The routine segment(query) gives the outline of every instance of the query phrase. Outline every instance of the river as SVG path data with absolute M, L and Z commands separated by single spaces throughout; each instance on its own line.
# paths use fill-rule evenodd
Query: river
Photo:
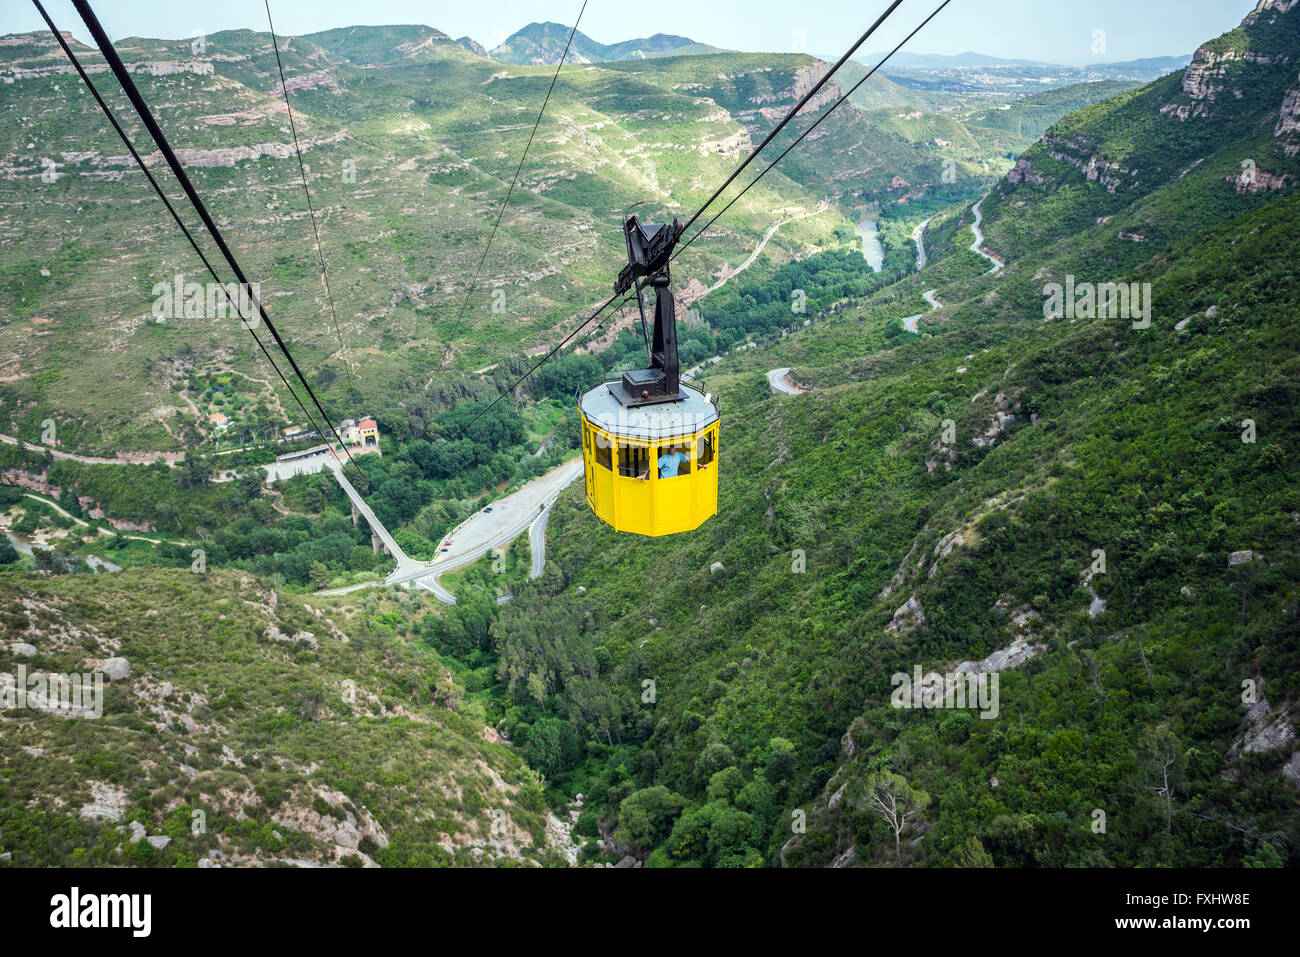
M 858 231 L 862 238 L 864 258 L 875 272 L 879 272 L 883 269 L 884 253 L 883 247 L 878 237 L 877 220 L 877 215 L 867 214 L 860 221 L 857 226 Z
M 26 556 L 32 556 L 36 548 L 46 552 L 52 549 L 50 545 L 35 545 L 19 537 L 10 531 L 5 530 L 4 535 L 17 552 Z M 108 572 L 117 572 L 122 570 L 121 566 L 93 554 L 88 554 L 81 556 L 89 567 L 97 573 L 101 570 Z

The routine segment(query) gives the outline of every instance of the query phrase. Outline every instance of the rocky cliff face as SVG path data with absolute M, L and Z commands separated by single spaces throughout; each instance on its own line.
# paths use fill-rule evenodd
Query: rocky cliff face
M 1259 0 L 1256 9 L 1244 18 L 1243 24 L 1252 24 L 1258 21 L 1263 20 L 1269 23 L 1274 22 L 1277 16 L 1288 13 L 1292 8 L 1296 7 L 1300 0 Z
M 1288 173 L 1277 174 L 1265 171 L 1252 164 L 1247 164 L 1239 174 L 1228 177 L 1228 181 L 1233 184 L 1235 192 L 1239 194 L 1252 194 L 1264 191 L 1282 191 L 1293 179 L 1292 175 Z
M 1144 195 L 1190 175 L 1203 176 L 1218 163 L 1218 178 L 1239 195 L 1281 191 L 1294 186 L 1300 173 L 1290 160 L 1300 153 L 1300 80 L 1295 73 L 1300 57 L 1300 0 L 1261 0 L 1239 27 L 1200 46 L 1185 71 L 1154 83 L 1108 111 L 1071 116 L 1049 129 L 1039 144 L 1027 151 L 1005 178 L 1006 187 L 1065 184 L 1080 176 L 1118 199 Z M 1183 125 L 1195 128 L 1189 137 L 1177 131 Z M 1116 139 L 1111 132 L 1120 127 L 1128 132 Z
M 1265 54 L 1257 54 L 1241 50 L 1215 51 L 1206 47 L 1196 50 L 1192 64 L 1186 68 L 1182 81 L 1182 91 L 1193 102 L 1189 103 L 1178 102 L 1166 104 L 1160 112 L 1177 117 L 1184 122 L 1193 117 L 1211 116 L 1218 98 L 1229 88 L 1236 66 L 1248 64 L 1271 66 L 1278 62 L 1289 62 L 1290 58 L 1278 58 Z
M 1051 140 L 1047 155 L 1057 160 L 1068 163 L 1080 171 L 1087 182 L 1100 184 L 1113 194 L 1122 187 L 1138 187 L 1137 170 L 1128 168 L 1118 162 L 1108 159 L 1092 144 L 1081 138 L 1074 138 L 1070 140 Z
M 1187 100 L 1176 100 L 1165 105 L 1160 112 L 1185 122 L 1193 117 L 1209 117 L 1224 104 L 1242 99 L 1249 81 L 1249 67 L 1284 68 L 1296 61 L 1297 51 L 1278 48 L 1266 43 L 1259 49 L 1251 41 L 1260 36 L 1276 35 L 1284 28 L 1283 18 L 1292 11 L 1300 0 L 1260 0 L 1258 6 L 1246 17 L 1238 30 L 1201 46 L 1182 76 L 1181 89 Z
M 1041 174 L 1034 172 L 1031 159 L 1021 157 L 1006 175 L 1005 179 L 1013 185 L 1023 182 L 1029 182 L 1042 185 L 1047 179 Z
M 800 68 L 796 73 L 793 94 L 796 99 L 802 97 L 818 82 L 824 77 L 829 68 L 828 64 L 819 62 Z M 828 105 L 843 96 L 843 90 L 836 82 L 830 82 L 809 103 L 805 110 L 815 112 L 823 106 Z
M 464 36 L 454 41 L 471 52 L 481 56 L 488 56 L 488 50 L 469 36 Z
M 1278 120 L 1274 129 L 1274 135 L 1286 156 L 1295 156 L 1300 150 L 1300 86 L 1291 88 L 1284 97 L 1279 110 Z

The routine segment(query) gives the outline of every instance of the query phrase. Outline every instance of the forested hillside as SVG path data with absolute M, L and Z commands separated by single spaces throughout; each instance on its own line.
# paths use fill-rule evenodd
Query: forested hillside
M 593 519 L 575 488 L 551 522 L 555 568 L 499 615 L 488 647 L 507 695 L 503 726 L 518 740 L 551 734 L 559 743 L 544 770 L 555 792 L 605 795 L 578 826 L 653 865 L 1273 865 L 1296 862 L 1298 772 L 1290 717 L 1300 652 L 1297 456 L 1297 168 L 1290 142 L 1296 44 L 1280 63 L 1234 59 L 1222 87 L 1243 94 L 1217 116 L 1190 70 L 1060 122 L 983 204 L 990 244 L 1010 265 L 994 277 L 970 250 L 969 215 L 952 230 L 936 265 L 790 338 L 710 371 L 724 411 L 721 514 L 693 535 L 652 541 L 617 535 Z M 893 674 L 949 670 L 988 658 L 1002 662 L 999 716 L 983 721 L 977 711 L 901 711 L 891 706 Z M 1070 272 L 1087 281 L 1151 283 L 1150 316 L 1045 318 L 1046 285 Z M 1267 4 L 1225 43 L 1260 48 L 1294 35 L 1300 12 Z M 886 339 L 886 326 L 934 286 L 945 306 L 899 343 Z M 810 395 L 769 397 L 760 370 L 790 364 Z M 913 809 L 899 839 L 871 805 L 883 788 Z M 1083 165 L 1052 157 L 1063 141 L 1088 146 Z M 1268 179 L 1239 179 L 1247 150 Z
M 592 515 L 580 481 L 527 517 L 530 532 L 440 579 L 453 596 L 374 586 L 393 565 L 330 473 L 264 483 L 272 442 L 292 420 L 235 323 L 150 315 L 153 282 L 194 266 L 90 104 L 41 38 L 0 45 L 0 126 L 17 146 L 0 156 L 0 427 L 44 448 L 0 444 L 0 614 L 0 673 L 110 671 L 101 720 L 0 709 L 0 848 L 14 864 L 770 867 L 1275 867 L 1300 865 L 1300 482 L 1300 1 L 1262 0 L 1239 28 L 1201 46 L 1189 67 L 1149 83 L 1085 83 L 993 105 L 993 95 L 883 82 L 831 119 L 674 264 L 682 368 L 720 404 L 719 513 L 694 532 L 655 539 L 617 533 Z M 128 38 L 121 49 L 213 204 L 330 409 L 379 419 L 382 455 L 361 455 L 350 480 L 423 574 L 465 521 L 578 452 L 574 393 L 643 363 L 646 347 L 633 304 L 599 324 L 495 405 L 488 404 L 573 326 L 578 304 L 603 301 L 623 261 L 620 217 L 689 214 L 821 75 L 813 57 L 701 51 L 670 35 L 639 42 L 646 59 L 592 45 L 561 77 L 474 299 L 461 307 L 567 33 L 540 23 L 512 37 L 498 61 L 429 27 L 349 28 L 281 41 L 340 324 L 321 286 L 267 34 L 215 34 L 202 54 L 183 42 Z M 992 697 L 953 707 L 897 688 L 929 673 L 979 680 Z M 186 448 L 183 462 L 127 463 L 53 456 L 55 445 L 84 452 Z M 865 213 L 884 255 L 873 269 L 855 227 Z M 767 376 L 787 369 L 800 394 L 775 394 Z

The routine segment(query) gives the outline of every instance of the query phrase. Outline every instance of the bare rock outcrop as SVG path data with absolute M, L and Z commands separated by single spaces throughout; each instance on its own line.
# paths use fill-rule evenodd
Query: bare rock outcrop
M 890 623 L 886 625 L 886 632 L 893 633 L 901 631 L 911 631 L 928 625 L 928 619 L 925 614 L 923 607 L 913 594 L 905 603 L 896 610 Z
M 368 838 L 380 848 L 388 846 L 389 839 L 383 829 L 367 810 L 355 807 L 343 793 L 327 789 L 317 789 L 312 792 L 313 806 L 284 806 L 272 816 L 272 821 L 283 827 L 299 831 L 327 846 L 333 846 L 336 859 L 358 852 L 362 839 Z M 323 813 L 316 799 L 323 803 L 328 810 Z
M 1261 753 L 1295 747 L 1296 737 L 1290 707 L 1287 702 L 1275 707 L 1263 697 L 1264 679 L 1260 676 L 1257 680 L 1259 696 L 1257 701 L 1248 708 L 1244 719 L 1245 727 L 1228 752 L 1230 756 L 1237 756 L 1240 752 Z
M 1047 178 L 1043 174 L 1033 171 L 1032 161 L 1023 157 L 1018 160 L 1013 168 L 1006 174 L 1005 179 L 1013 185 L 1027 182 L 1040 185 L 1046 182 Z
M 1292 177 L 1289 173 L 1276 174 L 1263 170 L 1252 164 L 1248 164 L 1240 173 L 1228 176 L 1226 181 L 1232 184 L 1235 192 L 1240 195 L 1257 193 L 1263 191 L 1280 191 L 1285 188 Z
M 1279 118 L 1274 130 L 1274 136 L 1279 139 L 1287 138 L 1282 147 L 1287 156 L 1293 156 L 1300 151 L 1300 128 L 1300 87 L 1294 87 L 1286 94 L 1279 109 Z
M 97 781 L 89 781 L 92 800 L 79 810 L 79 817 L 84 820 L 107 820 L 116 822 L 121 820 L 127 805 L 127 796 L 125 787 Z

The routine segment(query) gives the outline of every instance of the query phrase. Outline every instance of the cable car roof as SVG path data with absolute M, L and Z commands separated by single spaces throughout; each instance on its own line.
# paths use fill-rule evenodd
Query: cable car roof
M 623 438 L 653 440 L 677 437 L 701 431 L 719 420 L 719 412 L 715 403 L 697 390 L 683 385 L 679 388 L 685 397 L 675 401 L 629 408 L 618 401 L 612 390 L 621 387 L 621 381 L 602 384 L 582 395 L 579 401 L 580 409 L 587 419 L 606 431 Z

